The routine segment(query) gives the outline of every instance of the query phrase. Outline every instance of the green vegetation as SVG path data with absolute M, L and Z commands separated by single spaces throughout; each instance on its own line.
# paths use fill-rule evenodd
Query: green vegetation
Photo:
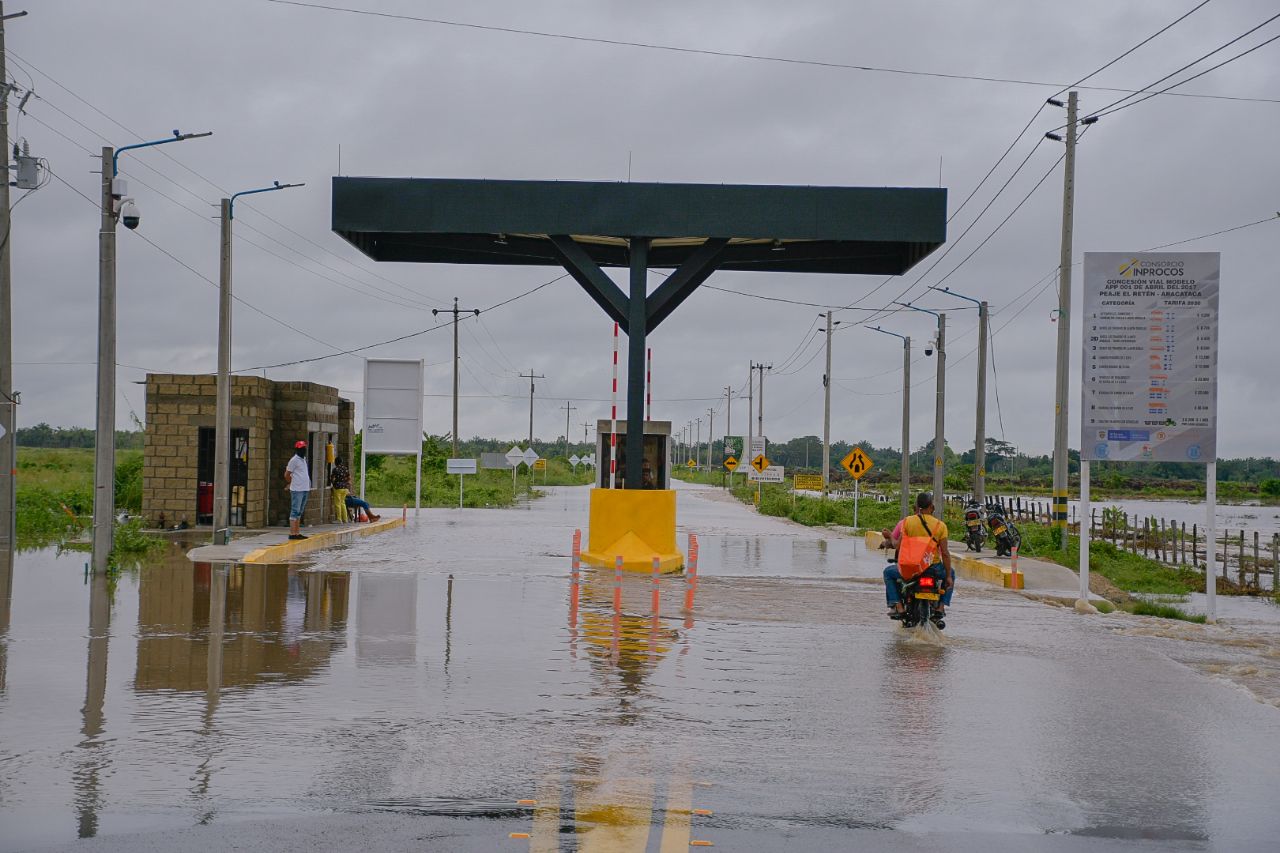
M 1174 606 L 1139 600 L 1125 606 L 1125 610 L 1136 615 L 1143 615 L 1184 621 L 1202 624 L 1206 623 L 1206 617 L 1202 614 L 1192 615 Z

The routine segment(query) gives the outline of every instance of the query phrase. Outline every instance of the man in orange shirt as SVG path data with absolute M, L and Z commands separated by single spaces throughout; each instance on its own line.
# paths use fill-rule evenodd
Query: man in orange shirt
M 937 544 L 940 560 L 929 567 L 943 566 L 946 578 L 946 591 L 941 598 L 941 606 L 936 610 L 939 616 L 945 615 L 945 607 L 949 606 L 954 589 L 955 581 L 948 545 L 948 528 L 944 522 L 933 516 L 934 508 L 933 495 L 925 491 L 916 498 L 916 513 L 901 520 L 892 532 L 892 541 L 895 548 L 900 546 L 905 537 L 932 538 Z M 904 612 L 898 588 L 898 582 L 904 579 L 898 566 L 894 561 L 883 570 L 887 601 L 891 614 Z

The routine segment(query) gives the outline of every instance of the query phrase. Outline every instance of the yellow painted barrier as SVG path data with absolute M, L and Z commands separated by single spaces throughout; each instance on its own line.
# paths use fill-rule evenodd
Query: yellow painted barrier
M 596 488 L 591 491 L 588 542 L 581 555 L 582 561 L 597 567 L 613 567 L 617 557 L 622 556 L 623 569 L 630 572 L 650 572 L 654 557 L 658 559 L 660 572 L 668 573 L 680 570 L 684 564 L 684 557 L 676 545 L 676 493 L 672 490 L 629 490 Z
M 255 563 L 259 564 L 285 562 L 296 556 L 347 542 L 352 539 L 386 531 L 395 528 L 402 527 L 405 523 L 404 519 L 393 518 L 359 525 L 354 527 L 308 535 L 308 539 L 288 541 L 279 544 L 262 547 L 248 553 L 240 561 L 244 563 Z

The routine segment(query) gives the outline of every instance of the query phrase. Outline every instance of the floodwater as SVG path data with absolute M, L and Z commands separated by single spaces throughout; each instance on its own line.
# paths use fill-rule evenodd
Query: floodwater
M 682 614 L 683 578 L 662 579 L 660 615 L 652 618 L 650 578 L 626 577 L 621 614 L 612 610 L 612 579 L 586 569 L 576 611 L 571 604 L 568 569 L 573 529 L 586 526 L 586 489 L 552 489 L 546 498 L 509 510 L 426 510 L 405 529 L 359 541 L 295 565 L 230 567 L 187 563 L 181 547 L 111 581 L 85 582 L 83 554 L 40 551 L 18 556 L 6 635 L 0 638 L 0 850 L 376 850 L 673 853 L 700 839 L 736 851 L 829 850 L 1273 850 L 1280 825 L 1280 628 L 1259 602 L 1244 602 L 1217 627 L 1124 616 L 1089 617 L 1003 591 L 962 587 L 942 638 L 909 634 L 885 618 L 878 560 L 849 538 L 758 516 L 708 489 L 681 488 L 681 531 L 699 534 L 701 577 L 691 615 Z

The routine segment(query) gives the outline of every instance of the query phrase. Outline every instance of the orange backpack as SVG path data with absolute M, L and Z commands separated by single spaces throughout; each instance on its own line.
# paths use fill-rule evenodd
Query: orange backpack
M 937 560 L 938 545 L 922 516 L 917 515 L 929 536 L 903 536 L 899 545 L 898 556 L 899 571 L 905 580 L 910 580 L 920 574 L 934 564 Z

